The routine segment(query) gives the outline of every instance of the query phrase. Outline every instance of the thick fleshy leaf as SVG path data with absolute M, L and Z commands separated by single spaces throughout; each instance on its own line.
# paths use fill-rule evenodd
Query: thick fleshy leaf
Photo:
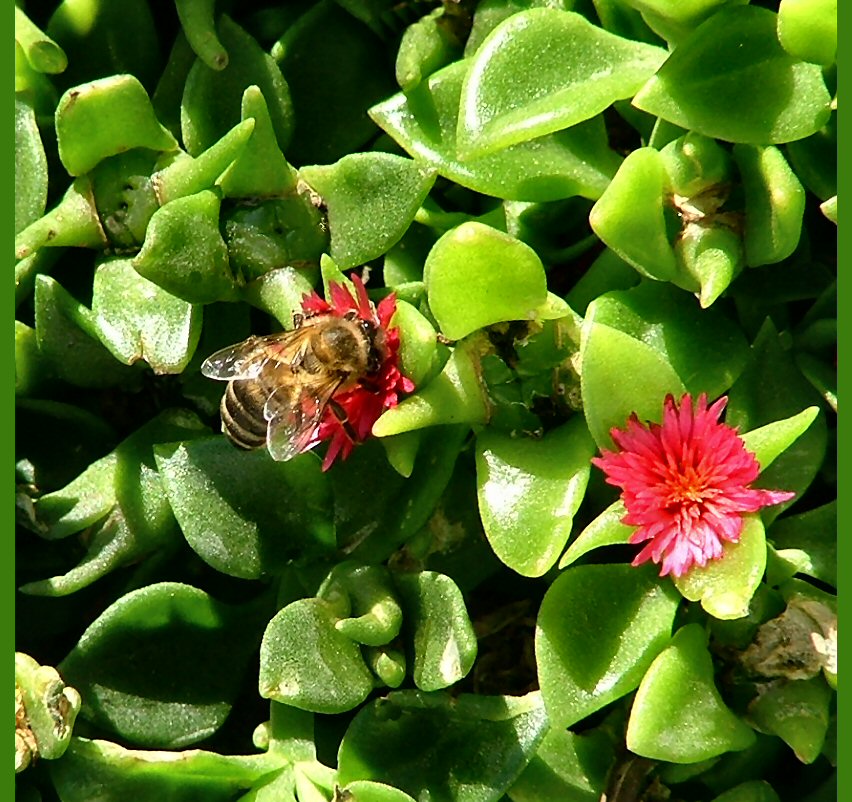
M 147 89 L 152 89 L 158 77 L 160 64 L 158 29 L 148 0 L 125 0 L 119 4 L 101 0 L 64 0 L 57 5 L 47 24 L 46 33 L 60 45 L 68 58 L 68 67 L 54 79 L 64 88 L 107 75 L 128 74 L 136 76 Z
M 174 200 L 159 209 L 151 218 L 142 249 L 133 259 L 133 266 L 142 276 L 168 292 L 190 303 L 207 303 L 230 298 L 234 290 L 234 279 L 229 266 L 227 247 L 219 231 L 219 217 L 220 199 L 214 191 L 206 190 L 196 194 Z
M 155 448 L 155 455 L 174 513 L 189 544 L 208 564 L 225 573 L 242 578 L 255 578 L 282 570 L 289 561 L 307 553 L 323 552 L 333 546 L 334 537 L 330 514 L 329 486 L 315 455 L 307 454 L 287 462 L 274 462 L 264 449 L 251 452 L 239 451 L 222 436 Z
M 714 798 L 711 802 L 780 802 L 778 795 L 768 782 L 757 780 L 742 783 Z
M 776 37 L 777 15 L 767 9 L 754 6 L 740 6 L 719 11 L 700 26 L 683 42 L 634 98 L 633 104 L 639 108 L 688 129 L 722 140 L 759 145 L 787 142 L 808 136 L 819 130 L 828 120 L 830 98 L 818 66 L 800 61 L 786 53 Z
M 463 85 L 460 106 L 461 110 L 457 137 L 459 152 L 463 159 L 485 155 L 509 146 L 561 130 L 594 117 L 617 100 L 632 96 L 654 73 L 667 56 L 664 49 L 619 37 L 593 25 L 580 15 L 551 8 L 527 10 L 513 15 L 496 27 L 477 50 Z
M 669 640 L 679 597 L 670 585 L 660 583 L 652 570 L 624 565 L 586 565 L 574 567 L 560 575 L 547 591 L 538 616 L 536 635 L 536 653 L 540 685 L 551 725 L 555 728 L 569 727 L 637 687 L 648 667 Z
M 286 30 L 269 51 L 288 83 L 292 98 L 294 121 L 293 139 L 286 149 L 287 158 L 298 165 L 332 162 L 349 153 L 360 150 L 378 131 L 367 115 L 368 107 L 395 92 L 392 57 L 377 36 L 344 8 L 346 4 L 326 1 L 309 6 Z
M 819 413 L 819 408 L 812 405 L 798 414 L 786 419 L 767 424 L 759 428 L 743 433 L 741 437 L 747 449 L 753 453 L 763 471 L 807 430 L 814 421 Z
M 47 199 L 48 180 L 46 156 L 32 106 L 16 95 L 15 106 L 15 233 L 19 232 L 43 215 Z M 16 14 L 20 11 L 16 6 Z
M 61 596 L 76 592 L 118 568 L 138 562 L 154 554 L 161 555 L 172 551 L 180 541 L 180 534 L 160 478 L 154 467 L 152 444 L 196 437 L 207 432 L 195 415 L 184 410 L 166 410 L 130 435 L 114 451 L 91 465 L 63 489 L 41 496 L 36 505 L 36 515 L 43 536 L 51 540 L 65 537 L 90 527 L 86 553 L 77 565 L 63 574 L 23 585 L 20 591 L 39 595 Z
M 459 588 L 449 576 L 429 571 L 422 571 L 415 574 L 403 574 L 393 577 L 401 595 L 406 632 L 411 639 L 413 655 L 412 673 L 415 684 L 423 691 L 436 691 L 447 687 L 466 676 L 472 666 L 477 654 L 477 640 Z
M 622 501 L 616 501 L 599 514 L 577 537 L 571 544 L 560 560 L 558 567 L 564 569 L 581 557 L 593 549 L 609 545 L 626 544 L 635 528 L 620 522 L 627 512 Z
M 550 729 L 522 774 L 506 794 L 512 802 L 541 802 L 545 800 L 562 800 L 566 802 L 600 802 L 604 793 L 608 773 L 615 758 L 613 744 L 601 730 L 594 730 L 581 734 L 559 729 Z
M 453 698 L 441 693 L 429 694 L 413 691 L 394 692 L 362 709 L 351 723 L 343 739 L 338 753 L 339 783 L 344 784 L 359 780 L 378 780 L 399 788 L 417 799 L 429 798 L 433 802 L 487 802 L 500 799 L 526 765 L 547 729 L 547 720 L 539 693 L 518 697 L 463 694 Z
M 295 189 L 297 178 L 296 172 L 285 159 L 278 145 L 268 106 L 259 86 L 251 85 L 243 93 L 241 104 L 241 117 L 243 121 L 252 118 L 255 123 L 250 143 L 236 161 L 230 166 L 221 179 L 221 185 L 226 197 L 256 197 L 283 195 Z
M 795 174 L 791 169 L 780 150 L 772 146 L 762 147 L 747 145 L 734 145 L 733 154 L 739 168 L 745 195 L 745 221 L 744 240 L 746 261 L 749 266 L 754 266 L 779 262 L 792 254 L 799 242 L 805 205 L 805 191 Z
M 563 131 L 513 146 L 492 155 L 462 161 L 457 153 L 456 133 L 462 84 L 470 63 L 465 59 L 440 70 L 418 85 L 410 95 L 398 94 L 372 108 L 369 115 L 409 153 L 435 169 L 439 174 L 475 191 L 512 200 L 547 201 L 579 195 L 593 199 L 600 196 L 617 170 L 620 159 L 608 146 L 601 116 Z
M 341 789 L 341 793 L 348 794 L 352 802 L 416 802 L 413 798 L 404 792 L 391 786 L 376 782 L 364 780 L 357 780 L 347 785 Z
M 595 445 L 581 416 L 575 416 L 569 422 L 550 432 L 541 440 L 518 438 L 486 430 L 477 437 L 477 474 L 479 507 L 486 535 L 497 556 L 512 569 L 525 576 L 541 576 L 552 567 L 570 535 L 574 516 L 584 496 L 590 469 L 589 459 L 595 454 Z
M 838 29 L 838 0 L 781 0 L 778 11 L 778 38 L 785 50 L 796 58 L 826 66 L 832 64 L 836 58 Z
M 373 434 L 378 438 L 432 426 L 457 423 L 486 423 L 489 415 L 489 405 L 476 358 L 463 343 L 453 349 L 441 372 L 421 389 L 402 401 L 398 406 L 384 412 L 374 425 Z
M 192 49 L 207 66 L 214 70 L 220 70 L 226 67 L 229 59 L 228 54 L 218 37 L 215 27 L 215 20 L 214 16 L 215 4 L 214 0 L 176 0 L 175 6 L 184 33 Z
M 383 254 L 399 241 L 434 183 L 435 171 L 412 160 L 386 153 L 358 153 L 348 155 L 333 165 L 305 167 L 300 172 L 301 177 L 319 193 L 327 207 L 331 241 L 331 256 L 343 270 L 363 264 Z
M 643 275 L 662 280 L 671 280 L 677 272 L 674 251 L 668 238 L 664 213 L 664 203 L 668 180 L 661 155 L 653 148 L 641 148 L 632 152 L 620 167 L 617 174 L 591 210 L 589 218 L 592 228 L 608 247 Z
M 201 326 L 201 308 L 172 295 L 141 276 L 128 259 L 115 259 L 103 263 L 96 269 L 93 288 L 92 311 L 103 342 L 114 356 L 127 365 L 142 359 L 158 374 L 180 373 L 189 363 L 199 338 Z
M 769 533 L 769 537 L 782 556 L 786 550 L 796 550 L 806 557 L 799 571 L 836 587 L 837 583 L 837 502 L 832 502 L 796 516 L 786 516 L 774 523 Z
M 46 357 L 59 377 L 76 386 L 89 387 L 108 387 L 132 381 L 137 371 L 119 363 L 99 341 L 97 327 L 92 312 L 73 298 L 54 279 L 40 274 L 36 279 L 34 297 L 36 332 L 40 352 Z
M 81 703 L 79 692 L 74 688 L 67 685 L 54 667 L 40 664 L 26 653 L 15 652 L 16 717 L 16 774 L 37 758 L 52 760 L 61 757 L 66 750 L 71 739 L 74 725 Z M 34 742 L 25 744 L 23 749 L 19 748 L 18 731 L 24 724 Z M 18 719 L 22 714 L 24 721 Z
M 430 308 L 445 335 L 452 339 L 461 339 L 475 330 L 500 321 L 532 319 L 547 297 L 546 278 L 541 260 L 529 246 L 503 232 L 477 222 L 468 222 L 448 231 L 435 243 L 426 260 L 424 276 Z
M 766 321 L 752 346 L 751 361 L 730 391 L 726 422 L 744 432 L 793 416 L 820 402 L 820 395 L 801 374 L 785 344 L 770 321 Z M 791 491 L 801 494 L 813 481 L 823 462 L 827 445 L 827 426 L 824 414 L 820 413 L 805 431 L 760 475 L 760 486 Z M 761 516 L 767 525 L 792 502 L 763 509 Z
M 262 627 L 268 614 L 269 600 L 241 606 L 223 605 L 202 591 L 185 584 L 164 582 L 131 591 L 114 603 L 93 622 L 59 667 L 64 678 L 81 692 L 83 699 L 81 716 L 131 742 L 149 747 L 176 748 L 204 739 L 220 727 L 242 685 L 243 673 L 259 643 Z M 147 704 L 140 709 L 138 699 L 147 698 Z M 219 647 L 224 640 L 229 644 L 224 653 Z
M 800 761 L 807 764 L 815 761 L 821 752 L 829 725 L 832 690 L 819 675 L 813 679 L 781 681 L 767 684 L 759 695 L 749 706 L 749 716 L 760 730 L 779 736 L 791 747 Z
M 724 704 L 714 683 L 712 658 L 706 647 L 706 635 L 699 624 L 690 624 L 679 630 L 668 647 L 656 658 L 645 675 L 634 699 L 627 731 L 627 747 L 640 756 L 675 763 L 694 763 L 714 757 L 729 751 L 741 751 L 755 741 L 755 733 Z
M 400 369 L 405 376 L 409 377 L 417 388 L 426 380 L 432 377 L 439 364 L 439 357 L 437 345 L 436 332 L 431 322 L 412 305 L 402 300 L 397 300 L 397 307 L 391 322 L 391 326 L 400 328 Z
M 219 39 L 230 57 L 226 68 L 214 71 L 198 58 L 187 76 L 181 106 L 181 121 L 182 139 L 187 150 L 193 157 L 210 147 L 240 121 L 242 95 L 252 85 L 259 87 L 266 101 L 273 128 L 280 148 L 285 148 L 292 134 L 293 126 L 293 109 L 287 84 L 274 60 L 260 48 L 256 40 L 226 15 L 221 15 L 218 27 Z
M 281 770 L 282 759 L 270 753 L 244 756 L 222 755 L 212 751 L 190 750 L 181 752 L 128 749 L 112 742 L 75 737 L 62 761 L 51 765 L 51 776 L 62 799 L 66 802 L 91 802 L 94 798 L 106 802 L 124 802 L 131 800 L 167 799 L 171 802 L 196 802 L 202 798 L 207 802 L 233 802 L 239 792 L 249 789 L 265 776 Z
M 739 541 L 735 543 L 724 542 L 722 557 L 709 561 L 705 567 L 693 566 L 685 575 L 674 578 L 675 585 L 689 601 L 700 601 L 704 610 L 716 618 L 724 620 L 742 618 L 748 614 L 750 601 L 762 579 L 766 566 L 766 545 L 764 527 L 759 515 L 743 515 L 743 526 Z
M 598 298 L 589 311 L 595 322 L 620 330 L 657 351 L 677 372 L 689 392 L 696 396 L 703 392 L 711 398 L 717 397 L 730 387 L 746 366 L 749 348 L 744 337 L 724 312 L 713 310 L 702 310 L 691 296 L 664 283 L 644 282 L 639 286 L 625 291 L 609 293 Z
M 116 75 L 76 87 L 63 95 L 56 110 L 56 133 L 60 158 L 69 175 L 78 176 L 89 171 L 104 158 L 141 146 L 158 152 L 177 149 L 177 141 L 157 120 L 148 95 L 139 80 L 132 75 Z
M 671 44 L 676 44 L 683 40 L 693 29 L 724 6 L 728 4 L 736 5 L 745 4 L 749 0 L 679 0 L 674 4 L 666 0 L 628 0 L 630 6 L 639 10 L 643 19 L 650 28 Z
M 611 447 L 610 429 L 623 427 L 632 412 L 636 412 L 641 421 L 658 419 L 661 413 L 661 401 L 669 393 L 679 398 L 685 391 L 684 383 L 664 354 L 633 336 L 596 320 L 598 300 L 589 305 L 582 329 L 580 373 L 584 412 L 590 432 L 599 446 Z
M 464 445 L 469 426 L 444 426 L 430 431 L 431 436 L 422 438 L 407 481 L 389 465 L 381 443 L 375 440 L 368 440 L 351 454 L 349 458 L 329 472 L 334 494 L 334 514 L 338 545 L 350 558 L 369 564 L 382 563 L 425 526 L 451 479 L 454 466 Z
M 323 600 L 314 598 L 296 601 L 279 611 L 266 628 L 261 646 L 259 682 L 260 696 L 309 711 L 327 713 L 339 713 L 352 709 L 364 701 L 373 687 L 373 678 L 363 659 L 359 646 L 335 627 L 337 619 L 331 606 Z

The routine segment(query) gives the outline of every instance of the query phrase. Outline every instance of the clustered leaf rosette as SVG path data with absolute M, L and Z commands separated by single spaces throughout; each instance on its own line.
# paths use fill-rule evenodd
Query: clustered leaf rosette
M 411 393 L 415 388 L 413 381 L 402 374 L 399 368 L 400 335 L 398 327 L 391 327 L 390 322 L 396 311 L 396 295 L 392 293 L 383 298 L 376 307 L 369 299 L 363 281 L 354 274 L 351 278 L 355 292 L 355 297 L 343 284 L 329 282 L 330 303 L 315 292 L 305 295 L 302 301 L 302 310 L 308 314 L 331 314 L 342 317 L 355 311 L 359 318 L 375 325 L 380 333 L 376 340 L 382 359 L 378 370 L 360 379 L 355 386 L 335 394 L 332 399 L 338 411 L 327 408 L 308 449 L 320 442 L 330 441 L 322 466 L 325 472 L 339 455 L 343 459 L 347 458 L 356 444 L 364 441 L 371 434 L 373 426 L 382 413 L 398 404 L 400 393 Z M 345 412 L 345 417 L 340 415 L 339 410 Z
M 679 406 L 672 395 L 666 396 L 662 423 L 642 424 L 635 413 L 630 417 L 624 430 L 613 428 L 610 433 L 619 451 L 604 450 L 592 462 L 606 473 L 606 482 L 622 489 L 621 497 L 628 513 L 621 519 L 624 524 L 638 527 L 628 540 L 632 544 L 647 543 L 631 564 L 637 566 L 649 560 L 661 565 L 660 575 L 682 576 L 694 565 L 702 566 L 723 555 L 723 542 L 738 542 L 743 526 L 742 515 L 792 499 L 793 492 L 749 488 L 759 475 L 760 467 L 754 455 L 747 450 L 736 429 L 718 421 L 728 401 L 725 395 L 708 407 L 707 396 L 701 393 L 694 409 L 691 394 L 683 394 Z

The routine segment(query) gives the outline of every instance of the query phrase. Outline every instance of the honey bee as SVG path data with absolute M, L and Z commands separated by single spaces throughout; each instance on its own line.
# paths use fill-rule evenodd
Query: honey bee
M 354 388 L 359 382 L 368 383 L 371 376 L 379 371 L 387 352 L 385 333 L 381 327 L 352 310 L 341 316 L 333 313 L 295 314 L 293 330 L 265 336 L 255 336 L 214 353 L 203 362 L 200 372 L 207 377 L 228 382 L 220 407 L 222 430 L 236 446 L 249 450 L 266 445 L 273 460 L 286 461 L 316 445 L 318 428 L 327 408 L 333 413 L 353 441 L 357 439 L 343 409 L 334 399 L 335 394 Z

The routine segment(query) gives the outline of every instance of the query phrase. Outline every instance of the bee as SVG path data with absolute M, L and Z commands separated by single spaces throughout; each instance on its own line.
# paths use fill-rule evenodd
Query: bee
M 344 410 L 334 399 L 335 395 L 353 388 L 360 383 L 369 386 L 370 378 L 378 372 L 387 353 L 386 334 L 377 323 L 359 316 L 357 310 L 349 310 L 342 316 L 333 313 L 295 314 L 293 330 L 265 336 L 255 336 L 214 353 L 203 362 L 200 372 L 207 377 L 228 382 L 220 407 L 223 433 L 238 447 L 249 450 L 266 445 L 273 459 L 284 462 L 319 443 L 318 430 L 326 411 L 330 410 L 353 441 L 357 439 Z

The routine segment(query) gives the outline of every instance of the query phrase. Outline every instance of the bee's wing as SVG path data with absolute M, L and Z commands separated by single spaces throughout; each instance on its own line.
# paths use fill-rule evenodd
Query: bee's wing
M 261 337 L 253 336 L 244 341 L 220 350 L 210 356 L 202 363 L 201 372 L 206 377 L 223 381 L 254 379 L 258 376 L 266 361 L 274 355 L 283 361 L 288 361 L 287 356 L 288 351 L 294 353 L 303 346 L 305 330 L 298 329 Z
M 327 405 L 344 380 L 337 376 L 331 376 L 321 382 L 306 386 L 291 385 L 278 388 L 267 400 L 264 409 L 264 415 L 268 422 L 267 435 L 267 445 L 270 455 L 277 461 L 286 461 L 316 445 L 317 439 L 317 431 Z

